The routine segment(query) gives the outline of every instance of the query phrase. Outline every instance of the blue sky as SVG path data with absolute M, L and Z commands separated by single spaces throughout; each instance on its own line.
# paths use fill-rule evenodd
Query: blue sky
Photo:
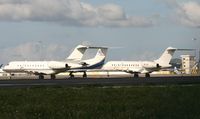
M 0 0 L 0 62 L 6 63 L 12 60 L 61 60 L 65 58 L 75 46 L 82 43 L 96 45 L 100 45 L 112 47 L 122 47 L 120 48 L 110 48 L 108 56 L 108 60 L 149 60 L 157 58 L 166 47 L 171 46 L 181 48 L 199 48 L 200 44 L 200 2 L 197 0 L 147 0 L 93 0 Z M 196 38 L 197 40 L 193 42 L 192 38 Z

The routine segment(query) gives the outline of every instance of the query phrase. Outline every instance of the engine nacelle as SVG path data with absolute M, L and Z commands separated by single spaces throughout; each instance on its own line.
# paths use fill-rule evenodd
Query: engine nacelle
M 158 68 L 162 67 L 157 63 L 156 66 Z
M 65 69 L 69 68 L 69 65 L 67 63 L 63 62 L 52 61 L 48 63 L 48 66 L 52 69 Z

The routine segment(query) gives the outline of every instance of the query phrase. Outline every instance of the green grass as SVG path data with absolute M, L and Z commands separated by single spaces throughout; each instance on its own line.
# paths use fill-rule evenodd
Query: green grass
M 180 119 L 200 119 L 200 85 L 195 85 L 193 86 L 156 86 L 122 87 L 118 88 L 114 87 L 100 87 L 96 86 L 80 87 L 60 87 L 46 86 L 42 87 L 20 88 L 0 88 L 0 118 L 5 119 L 64 119 L 68 118 L 83 119 L 126 119 L 131 118 L 135 119 L 140 118 L 155 119 L 155 118 L 159 119 L 163 118 L 164 119 Z

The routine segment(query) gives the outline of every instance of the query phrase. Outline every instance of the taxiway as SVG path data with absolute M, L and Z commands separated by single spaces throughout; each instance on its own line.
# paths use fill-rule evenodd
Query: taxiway
M 137 78 L 131 77 L 125 77 L 101 78 L 73 78 L 61 79 L 57 79 L 53 80 L 49 79 L 40 80 L 36 79 L 28 79 L 30 80 L 24 79 L 15 79 L 7 80 L 9 79 L 3 80 L 5 79 L 0 80 L 0 87 L 19 87 L 38 86 L 81 86 L 89 86 L 87 85 L 96 86 L 125 86 L 144 85 L 162 85 L 181 84 L 200 84 L 200 76 L 166 76 L 164 77 L 152 77 L 148 78 L 142 77 Z

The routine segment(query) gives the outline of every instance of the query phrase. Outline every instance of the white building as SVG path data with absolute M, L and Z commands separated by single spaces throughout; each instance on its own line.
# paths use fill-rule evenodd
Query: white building
M 195 56 L 187 55 L 181 55 L 182 65 L 182 70 L 183 70 L 185 74 L 191 74 L 193 69 L 194 68 L 196 67 L 194 67 L 196 63 L 196 61 Z

